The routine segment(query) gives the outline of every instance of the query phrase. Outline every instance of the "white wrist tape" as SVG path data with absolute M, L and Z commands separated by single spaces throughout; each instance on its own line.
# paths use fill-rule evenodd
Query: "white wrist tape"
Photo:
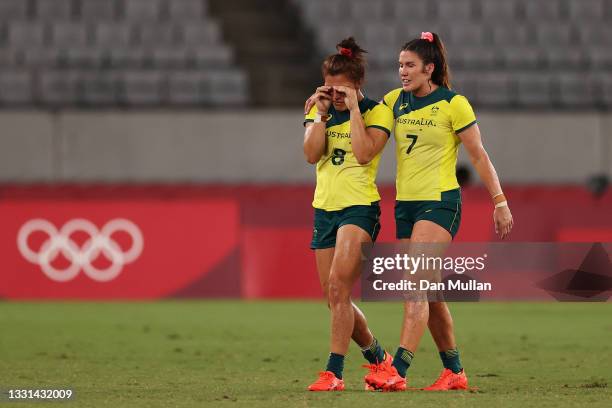
M 495 203 L 495 208 L 508 207 L 508 203 L 505 199 L 505 201 L 500 202 L 496 204 Z

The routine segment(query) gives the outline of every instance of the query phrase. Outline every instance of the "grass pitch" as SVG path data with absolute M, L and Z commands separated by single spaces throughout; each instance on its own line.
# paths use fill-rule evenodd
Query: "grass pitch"
M 325 364 L 328 346 L 329 313 L 322 302 L 276 302 L 194 301 L 190 302 L 127 303 L 0 303 L 0 389 L 69 387 L 75 390 L 75 399 L 67 402 L 48 402 L 44 406 L 105 407 L 342 407 L 460 407 L 518 406 L 523 407 L 612 406 L 612 303 L 549 303 L 527 304 L 472 303 L 452 304 L 458 342 L 471 385 L 478 387 L 478 391 L 437 393 L 414 392 L 396 393 L 370 393 L 363 391 L 364 360 L 353 344 L 345 365 L 346 392 L 310 393 L 304 390 Z M 361 304 L 376 335 L 391 352 L 397 347 L 402 307 L 398 303 Z M 426 335 L 409 371 L 409 385 L 417 387 L 428 385 L 439 375 L 441 365 L 431 337 Z M 0 406 L 43 406 L 34 402 L 0 402 Z

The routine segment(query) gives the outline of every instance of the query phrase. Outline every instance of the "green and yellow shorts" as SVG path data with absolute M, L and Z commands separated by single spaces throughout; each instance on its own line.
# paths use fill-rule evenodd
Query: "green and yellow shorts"
M 314 213 L 314 224 L 313 235 L 311 243 L 311 249 L 322 249 L 335 247 L 336 243 L 336 236 L 340 227 L 350 224 L 355 225 L 361 228 L 369 234 L 374 243 L 380 230 L 380 209 L 378 201 L 368 205 L 357 205 L 348 207 L 341 210 L 333 211 L 329 211 L 315 208 Z
M 396 201 L 395 209 L 396 235 L 397 239 L 410 238 L 416 221 L 427 220 L 436 223 L 448 231 L 454 239 L 458 231 L 461 219 L 461 196 L 460 189 L 456 189 L 447 191 L 441 193 L 441 201 Z

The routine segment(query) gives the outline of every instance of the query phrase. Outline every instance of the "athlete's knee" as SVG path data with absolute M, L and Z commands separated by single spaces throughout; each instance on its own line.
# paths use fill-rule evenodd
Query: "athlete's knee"
M 412 300 L 404 302 L 404 314 L 406 319 L 411 319 L 418 320 L 427 319 L 429 315 L 429 306 L 427 302 L 422 300 Z
M 346 303 L 350 303 L 350 295 L 351 289 L 349 284 L 345 280 L 337 278 L 332 276 L 330 279 L 328 289 L 328 304 L 332 307 L 339 304 Z

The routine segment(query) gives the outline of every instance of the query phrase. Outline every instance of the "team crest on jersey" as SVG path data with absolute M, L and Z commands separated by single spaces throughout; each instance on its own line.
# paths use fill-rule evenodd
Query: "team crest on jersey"
M 439 110 L 439 107 L 434 105 L 431 109 L 431 116 L 435 116 Z

